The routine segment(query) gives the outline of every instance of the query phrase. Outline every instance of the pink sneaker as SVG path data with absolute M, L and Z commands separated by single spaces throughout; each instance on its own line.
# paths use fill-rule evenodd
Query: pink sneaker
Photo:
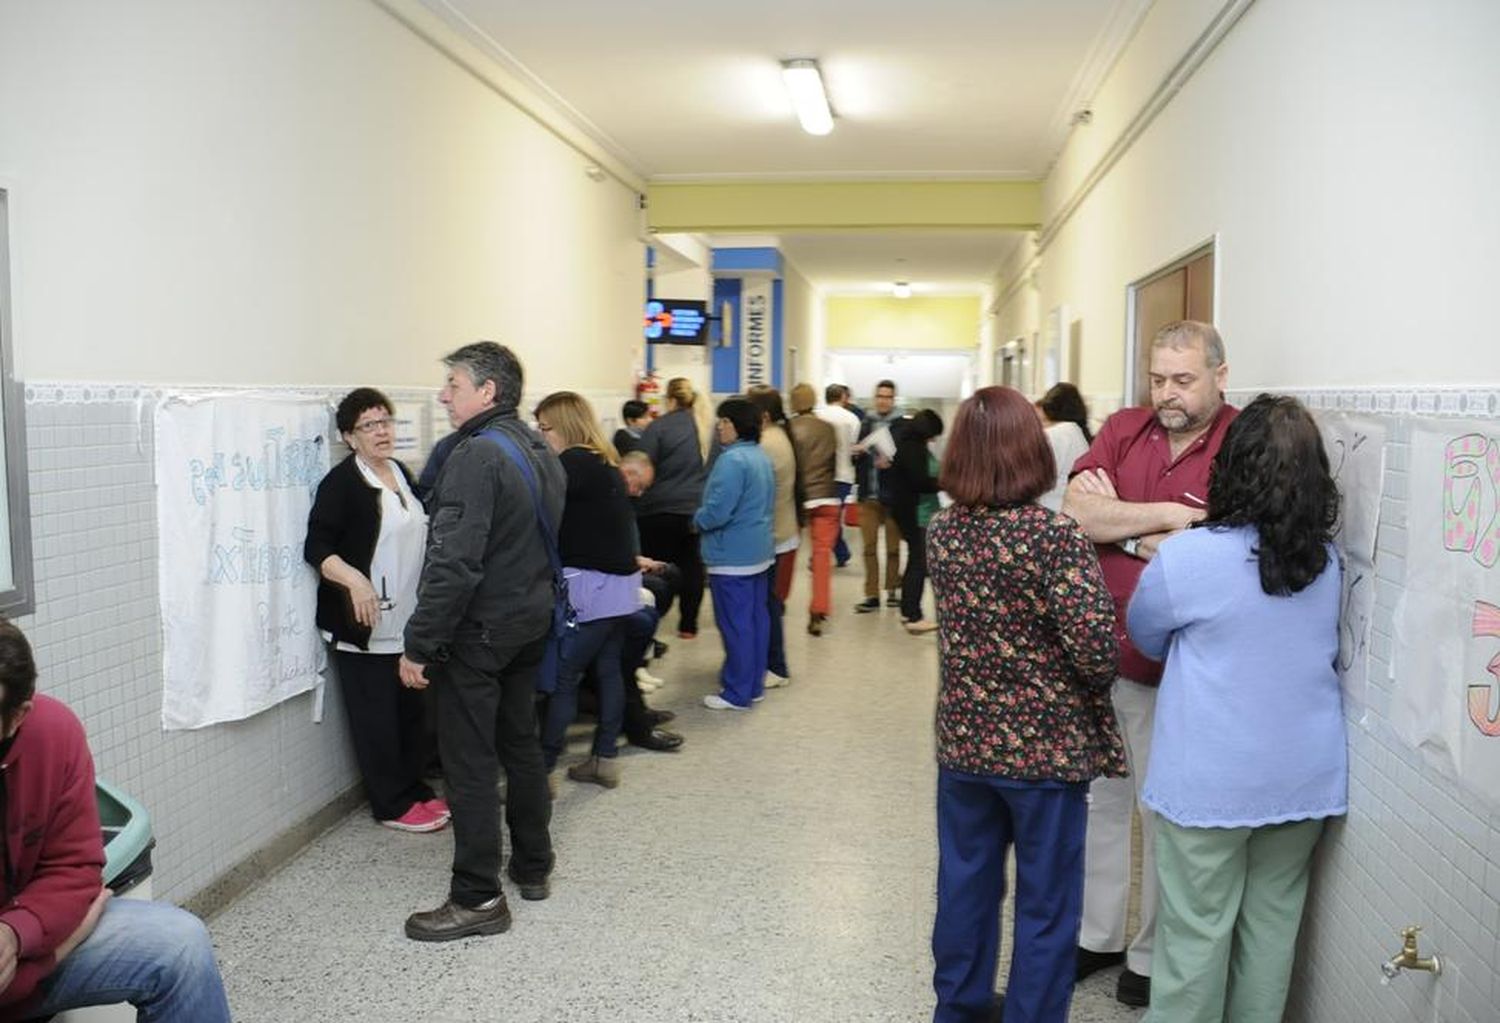
M 451 818 L 451 811 L 449 806 L 443 798 L 433 798 L 422 803 L 428 810 L 435 814 L 444 818 Z
M 380 821 L 380 823 L 393 829 L 410 832 L 432 832 L 442 829 L 448 822 L 448 816 L 435 813 L 424 803 L 414 803 L 405 814 L 398 818 Z

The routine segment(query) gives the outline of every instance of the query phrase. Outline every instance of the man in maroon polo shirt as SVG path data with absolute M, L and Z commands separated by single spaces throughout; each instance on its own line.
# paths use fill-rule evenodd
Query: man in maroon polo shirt
M 1223 394 L 1228 372 L 1222 339 L 1211 324 L 1182 320 L 1162 328 L 1153 339 L 1150 366 L 1151 407 L 1123 408 L 1108 419 L 1088 451 L 1078 459 L 1061 508 L 1095 541 L 1103 574 L 1115 602 L 1121 666 L 1112 697 L 1125 742 L 1132 777 L 1092 782 L 1087 830 L 1084 905 L 1078 952 L 1078 979 L 1124 960 L 1116 998 L 1128 1005 L 1148 1005 L 1157 894 L 1154 860 L 1154 815 L 1138 800 L 1146 774 L 1161 665 L 1145 657 L 1130 643 L 1125 630 L 1125 611 L 1140 575 L 1162 540 L 1205 517 L 1210 467 L 1236 410 L 1225 403 Z M 1131 876 L 1131 812 L 1140 814 L 1143 841 L 1140 928 L 1126 949 L 1126 910 Z

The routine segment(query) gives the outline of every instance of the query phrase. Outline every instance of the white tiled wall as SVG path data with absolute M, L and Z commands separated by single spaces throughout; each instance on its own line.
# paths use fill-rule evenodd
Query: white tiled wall
M 1428 767 L 1391 732 L 1386 719 L 1392 696 L 1391 659 L 1395 604 L 1405 576 L 1407 475 L 1412 414 L 1487 417 L 1500 415 L 1500 395 L 1485 391 L 1406 392 L 1302 392 L 1310 406 L 1391 415 L 1378 550 L 1377 582 L 1366 727 L 1350 722 L 1350 813 L 1331 828 L 1319 854 L 1287 1018 L 1294 1023 L 1405 1023 L 1417 1020 L 1450 1023 L 1495 1023 L 1500 1020 L 1500 814 Z M 1441 977 L 1409 972 L 1382 986 L 1379 964 L 1400 949 L 1399 928 L 1419 923 L 1422 954 L 1439 953 L 1445 966 Z M 1235 395 L 1237 404 L 1251 396 Z
M 99 774 L 143 803 L 152 817 L 157 845 L 153 886 L 157 897 L 180 902 L 193 897 L 287 828 L 301 823 L 358 782 L 336 684 L 327 685 L 324 721 L 313 723 L 313 696 L 306 693 L 247 720 L 193 731 L 163 732 L 160 722 L 162 681 L 152 423 L 156 390 L 145 385 L 28 384 L 26 411 L 36 612 L 17 621 L 33 643 L 40 674 L 37 688 L 71 705 L 87 727 Z M 625 392 L 588 392 L 587 396 L 613 428 Z M 392 400 L 432 402 L 432 389 L 389 389 Z M 527 395 L 528 410 L 542 394 Z M 424 429 L 423 456 L 432 434 Z M 345 388 L 326 391 L 334 401 Z

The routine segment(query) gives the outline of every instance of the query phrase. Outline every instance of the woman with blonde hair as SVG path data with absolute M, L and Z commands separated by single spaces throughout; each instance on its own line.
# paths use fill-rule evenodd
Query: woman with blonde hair
M 641 435 L 638 449 L 647 455 L 655 468 L 655 483 L 637 499 L 636 511 L 642 552 L 649 558 L 676 565 L 682 573 L 679 630 L 681 638 L 695 638 L 704 586 L 704 575 L 697 534 L 691 522 L 703 495 L 708 452 L 713 438 L 714 422 L 707 398 L 698 394 L 689 380 L 679 376 L 668 381 L 666 392 L 666 414 L 653 421 Z
M 593 669 L 598 685 L 598 717 L 590 758 L 568 769 L 568 778 L 612 788 L 620 781 L 615 759 L 624 713 L 624 686 L 621 667 L 627 620 L 639 607 L 640 576 L 635 522 L 626 485 L 617 467 L 620 458 L 604 434 L 589 403 L 575 392 L 561 391 L 545 397 L 535 410 L 538 426 L 565 470 L 568 487 L 557 543 L 577 624 L 564 635 L 560 652 L 558 674 L 542 727 L 542 749 L 549 774 L 565 748 L 566 731 L 576 715 L 578 685 L 585 672 Z

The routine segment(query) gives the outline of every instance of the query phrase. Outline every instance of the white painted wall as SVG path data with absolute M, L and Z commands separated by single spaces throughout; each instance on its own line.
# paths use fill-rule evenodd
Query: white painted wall
M 634 192 L 612 179 L 596 183 L 583 173 L 590 162 L 368 0 L 322 0 L 314 4 L 228 0 L 202 5 L 153 0 L 125 5 L 38 4 L 0 0 L 0 178 L 11 190 L 17 369 L 23 379 L 296 384 L 337 382 L 436 383 L 439 355 L 477 337 L 500 339 L 519 350 L 533 387 L 618 388 L 627 377 L 639 316 L 643 260 Z
M 816 360 L 822 346 L 820 305 L 822 300 L 814 288 L 795 266 L 787 261 L 783 268 L 784 336 L 784 353 L 783 389 L 788 392 L 794 383 L 810 382 L 820 394 L 825 382 L 817 368 L 822 363 Z
M 1420 6 L 1395 0 L 1259 0 L 1042 252 L 1039 270 L 1041 309 L 1064 303 L 1084 322 L 1083 389 L 1118 392 L 1122 386 L 1126 284 L 1217 235 L 1219 239 L 1219 321 L 1229 347 L 1233 386 L 1250 387 L 1456 383 L 1500 379 L 1500 345 L 1482 343 L 1492 324 L 1482 301 L 1500 264 L 1500 204 L 1492 201 L 1490 180 L 1500 162 L 1500 119 L 1493 116 L 1500 71 L 1488 43 L 1500 34 L 1500 6 L 1482 0 L 1449 0 Z M 1104 148 L 1221 4 L 1195 0 L 1161 0 L 1094 101 L 1095 121 L 1075 131 L 1045 189 L 1049 221 L 1066 202 Z

